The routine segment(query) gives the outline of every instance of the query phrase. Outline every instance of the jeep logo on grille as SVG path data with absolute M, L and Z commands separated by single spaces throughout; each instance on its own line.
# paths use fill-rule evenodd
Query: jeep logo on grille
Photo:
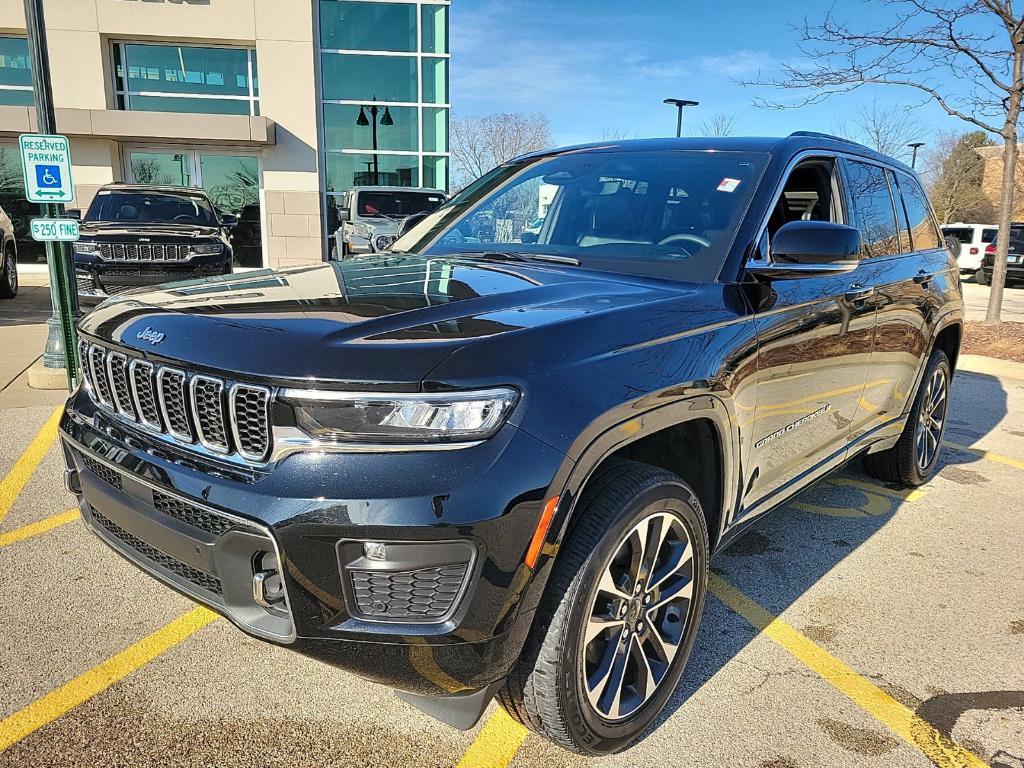
M 147 326 L 146 329 L 138 333 L 137 336 L 138 340 L 146 341 L 154 345 L 161 343 L 165 339 L 165 334 L 154 330 L 150 327 Z

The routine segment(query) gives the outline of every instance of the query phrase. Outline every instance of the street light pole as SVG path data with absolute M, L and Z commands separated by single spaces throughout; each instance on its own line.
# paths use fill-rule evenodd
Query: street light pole
M 372 124 L 373 178 L 374 185 L 379 185 L 378 131 L 378 116 L 382 113 L 379 105 L 375 103 L 370 105 L 362 105 L 355 125 L 363 127 Z M 390 126 L 394 124 L 389 108 L 385 105 L 379 125 Z M 370 114 L 370 119 L 366 115 L 367 110 Z
M 666 98 L 663 103 L 677 106 L 677 127 L 676 136 L 680 138 L 682 134 L 683 116 L 683 111 L 684 107 L 699 106 L 699 101 L 682 99 Z
M 908 143 L 908 147 L 912 148 L 912 169 L 916 169 L 916 161 L 918 153 L 919 148 L 924 145 L 924 142 L 917 141 L 917 142 Z
M 48 322 L 48 336 L 43 356 L 44 366 L 48 368 L 68 368 L 69 388 L 77 373 L 74 322 L 80 314 L 74 265 L 67 244 L 47 242 L 46 247 L 49 267 L 52 313 Z M 42 0 L 24 0 L 28 48 L 31 65 L 34 103 L 37 117 L 37 128 L 40 134 L 56 134 L 56 127 L 43 6 Z M 46 203 L 41 205 L 43 216 L 50 218 L 62 218 L 65 213 L 64 204 Z M 67 308 L 68 312 L 61 312 L 61 307 Z

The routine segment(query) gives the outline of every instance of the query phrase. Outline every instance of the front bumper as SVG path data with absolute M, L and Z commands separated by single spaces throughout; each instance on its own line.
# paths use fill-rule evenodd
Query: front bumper
M 86 523 L 103 541 L 138 566 L 188 596 L 220 612 L 245 631 L 391 687 L 426 696 L 463 695 L 483 690 L 504 677 L 519 655 L 540 596 L 538 578 L 522 561 L 538 521 L 548 485 L 563 456 L 510 425 L 486 443 L 458 451 L 400 454 L 292 454 L 269 467 L 250 472 L 197 455 L 187 455 L 115 420 L 81 391 L 70 400 L 60 428 L 65 454 Z M 450 541 L 474 552 L 451 610 L 438 621 L 378 620 L 359 609 L 353 567 L 366 565 L 352 549 L 352 542 L 386 542 L 425 546 L 430 552 Z M 288 611 L 274 615 L 259 605 L 253 595 L 254 557 L 272 551 L 283 572 Z M 213 516 L 207 531 L 196 528 L 190 517 L 196 513 Z M 165 497 L 187 508 L 184 515 L 168 516 Z
M 104 262 L 98 259 L 86 261 L 80 256 L 76 257 L 76 275 L 79 297 L 102 299 L 134 289 L 198 278 L 222 275 L 231 270 L 231 255 L 229 254 L 196 257 L 180 263 L 166 262 L 140 263 Z

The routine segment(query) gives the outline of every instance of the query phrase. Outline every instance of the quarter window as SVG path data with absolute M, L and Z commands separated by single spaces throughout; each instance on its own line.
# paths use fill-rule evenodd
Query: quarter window
M 936 226 L 925 194 L 917 180 L 905 173 L 900 173 L 897 177 L 910 227 L 914 250 L 922 250 L 938 248 L 941 241 L 938 230 Z
M 184 45 L 169 45 L 117 43 L 114 47 L 116 95 L 119 109 L 125 110 L 252 115 L 259 115 L 259 96 L 256 51 L 251 49 Z
M 863 254 L 866 258 L 900 254 L 899 239 L 893 204 L 885 172 L 881 167 L 856 161 L 847 161 L 846 165 L 849 193 L 852 200 L 856 224 L 861 231 L 863 242 Z

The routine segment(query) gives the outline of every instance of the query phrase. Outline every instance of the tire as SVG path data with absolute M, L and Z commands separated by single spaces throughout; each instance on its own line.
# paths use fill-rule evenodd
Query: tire
M 15 298 L 18 292 L 19 284 L 16 255 L 14 250 L 10 245 L 3 250 L 2 260 L 0 260 L 0 299 L 11 299 Z
M 976 282 L 980 285 L 986 286 L 990 284 L 991 280 L 991 276 L 983 269 L 979 268 L 975 274 L 975 278 Z
M 882 481 L 907 487 L 917 487 L 929 481 L 936 474 L 945 429 L 948 417 L 952 371 L 947 355 L 940 349 L 934 349 L 931 355 L 902 434 L 895 446 L 885 451 L 865 455 L 863 461 L 865 470 L 872 476 Z M 942 394 L 941 404 L 933 402 L 939 397 L 937 380 L 941 378 Z M 931 452 L 922 457 L 921 442 L 931 447 Z M 931 437 L 921 434 L 927 426 Z
M 575 523 L 556 560 L 523 653 L 497 697 L 504 708 L 523 725 L 567 749 L 587 755 L 611 754 L 628 747 L 663 710 L 683 673 L 699 625 L 708 577 L 708 536 L 704 514 L 695 493 L 677 475 L 646 464 L 617 460 L 589 481 L 581 497 Z M 654 541 L 665 531 L 652 568 L 639 567 L 639 578 L 629 575 L 637 558 L 641 529 Z M 598 613 L 611 619 L 609 625 L 585 641 L 590 618 Z M 651 675 L 640 688 L 641 655 L 658 655 Z M 598 586 L 607 570 L 606 587 L 624 588 L 623 599 Z M 634 589 L 645 581 L 654 589 Z M 689 541 L 689 550 L 682 548 L 683 535 Z M 596 704 L 586 692 L 592 686 Z

